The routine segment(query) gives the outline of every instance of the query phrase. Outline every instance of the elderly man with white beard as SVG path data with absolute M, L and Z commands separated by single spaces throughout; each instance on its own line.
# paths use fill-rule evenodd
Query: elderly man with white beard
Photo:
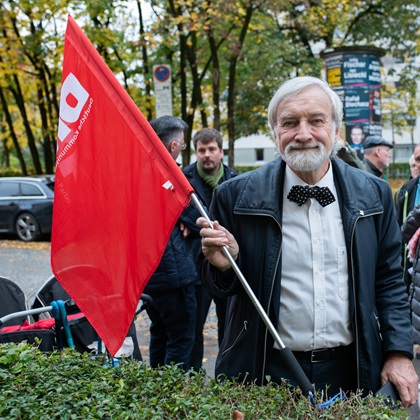
M 297 77 L 284 83 L 273 96 L 268 109 L 269 124 L 278 148 L 281 158 L 260 168 L 227 181 L 216 189 L 210 214 L 214 221 L 212 229 L 204 217 L 198 219 L 202 241 L 200 260 L 201 277 L 213 293 L 228 297 L 227 321 L 224 338 L 216 362 L 216 375 L 264 384 L 267 379 L 279 383 L 285 380 L 296 386 L 293 371 L 285 364 L 277 345 L 221 250 L 224 245 L 238 265 L 284 343 L 293 353 L 311 383 L 331 396 L 340 391 L 363 390 L 364 395 L 376 391 L 388 381 L 395 385 L 406 408 L 417 401 L 417 377 L 412 362 L 412 337 L 408 302 L 400 264 L 401 237 L 395 216 L 391 189 L 386 182 L 339 160 L 334 154 L 342 119 L 342 104 L 338 96 L 323 80 L 311 77 Z

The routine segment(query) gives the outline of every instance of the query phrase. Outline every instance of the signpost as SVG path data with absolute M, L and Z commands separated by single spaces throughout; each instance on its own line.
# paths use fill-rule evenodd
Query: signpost
M 164 65 L 162 64 L 153 66 L 154 87 L 155 91 L 155 100 L 156 118 L 166 115 L 173 115 L 172 102 L 172 86 L 171 69 L 169 65 Z

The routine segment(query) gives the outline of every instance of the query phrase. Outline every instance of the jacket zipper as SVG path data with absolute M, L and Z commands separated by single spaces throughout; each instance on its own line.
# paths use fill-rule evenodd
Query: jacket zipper
M 353 250 L 353 246 L 354 234 L 357 223 L 360 218 L 370 217 L 376 215 L 384 213 L 380 212 L 373 213 L 366 215 L 363 214 L 361 209 L 361 216 L 356 218 L 352 232 L 351 239 L 350 251 L 351 255 L 351 261 L 352 273 L 351 273 L 353 289 L 354 308 L 355 314 L 355 333 L 356 351 L 357 373 L 357 385 L 360 390 L 360 370 L 359 349 L 359 343 L 358 324 L 358 320 L 356 298 L 356 291 L 354 275 L 354 265 Z
M 356 300 L 356 294 L 354 274 L 354 268 L 353 264 L 354 260 L 353 255 L 353 246 L 354 234 L 357 223 L 360 218 L 370 217 L 376 215 L 384 213 L 382 212 L 378 212 L 360 216 L 355 221 L 351 236 L 351 250 L 350 248 L 351 256 L 352 273 L 353 295 L 354 300 L 355 320 L 355 331 L 356 351 L 357 373 L 357 378 L 358 388 L 360 388 L 360 370 L 359 349 L 358 326 L 358 320 Z M 274 272 L 274 276 L 272 280 L 271 291 L 268 303 L 268 308 L 266 308 L 266 312 L 268 316 L 268 310 L 272 297 L 275 279 L 279 263 L 281 253 L 282 245 L 282 241 L 279 251 L 275 268 Z M 266 336 L 264 344 L 264 351 L 263 370 L 261 379 L 261 383 L 263 383 L 265 369 L 267 349 L 267 337 L 268 331 L 266 327 Z M 238 215 L 259 216 L 271 217 L 275 221 L 279 227 L 281 234 L 282 230 L 281 227 L 277 220 L 272 216 L 266 214 L 248 213 L 241 213 L 237 212 Z M 244 330 L 242 328 L 241 332 Z M 241 335 L 239 333 L 238 337 Z M 225 352 L 228 350 L 227 348 Z
M 241 330 L 237 336 L 235 340 L 230 347 L 224 350 L 222 354 L 224 354 L 229 351 L 231 350 L 231 349 L 236 343 L 244 330 L 246 331 L 247 330 L 247 326 L 248 320 L 247 322 L 245 319 L 244 324 Z
M 265 310 L 268 317 L 270 304 L 272 297 L 274 287 L 275 279 L 279 264 L 282 247 L 282 240 L 280 244 L 280 249 L 278 254 L 271 285 L 271 289 L 267 306 Z M 267 339 L 268 329 L 265 325 L 265 334 L 263 358 L 262 372 L 261 381 L 262 385 L 264 380 L 265 375 L 265 371 L 267 350 Z M 269 217 L 273 219 L 278 226 L 281 234 L 282 234 L 282 230 L 280 225 L 275 217 L 262 213 L 263 214 L 255 213 L 244 213 L 236 212 L 236 214 L 241 215 L 254 216 L 258 216 Z M 240 333 L 238 336 L 239 337 Z
M 380 323 L 379 318 L 375 312 L 374 314 L 378 328 L 378 333 L 381 340 L 382 342 L 383 340 L 383 338 L 381 332 L 381 327 Z

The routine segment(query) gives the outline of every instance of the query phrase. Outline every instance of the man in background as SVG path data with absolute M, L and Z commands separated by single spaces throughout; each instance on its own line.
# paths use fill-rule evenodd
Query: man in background
M 408 181 L 397 191 L 395 199 L 396 207 L 397 219 L 400 226 L 402 226 L 403 223 L 408 214 L 416 205 L 420 204 L 420 187 L 419 183 L 420 165 L 420 144 L 417 144 L 414 149 L 413 156 L 413 162 L 417 170 L 417 174 L 412 172 L 413 178 Z M 410 161 L 410 170 L 412 170 L 411 165 L 411 158 Z
M 187 371 L 190 367 L 190 357 L 194 342 L 196 310 L 196 305 L 194 285 L 198 278 L 195 263 L 188 254 L 185 240 L 187 221 L 181 217 L 172 233 L 162 258 L 158 267 L 143 291 L 153 298 L 153 304 L 146 309 L 151 322 L 150 329 L 150 365 L 154 368 L 172 363 L 179 364 Z M 170 116 L 163 116 L 150 122 L 152 127 L 174 160 L 176 160 L 184 145 L 184 133 L 188 126 L 183 120 Z M 196 228 L 195 220 L 191 220 L 192 228 Z
M 197 195 L 205 206 L 209 209 L 212 199 L 214 190 L 223 182 L 237 175 L 234 170 L 223 164 L 222 160 L 224 155 L 223 148 L 223 139 L 220 133 L 216 130 L 212 128 L 204 128 L 196 132 L 193 138 L 193 142 L 197 157 L 197 161 L 185 168 L 183 172 L 195 190 Z M 197 316 L 194 348 L 191 357 L 191 366 L 197 371 L 201 369 L 204 350 L 203 330 L 204 326 L 212 299 L 214 299 L 218 321 L 218 338 L 219 348 L 223 338 L 226 310 L 226 299 L 211 294 L 203 285 L 200 279 L 195 287 L 197 306 Z M 200 246 L 200 235 L 193 233 L 187 239 L 195 262 Z
M 379 136 L 369 136 L 365 139 L 364 146 L 364 157 L 363 162 L 366 168 L 366 171 L 381 178 L 382 178 L 384 170 L 388 167 L 391 157 L 390 150 L 394 147 L 391 143 Z
M 416 206 L 420 204 L 420 176 L 419 178 L 420 170 L 420 146 L 419 144 L 415 146 L 414 152 L 410 161 L 410 169 L 413 178 L 408 181 L 397 190 L 394 200 L 396 209 L 396 213 L 398 224 L 402 227 L 404 222 L 408 215 L 414 208 Z M 407 244 L 404 244 L 402 251 L 402 261 L 404 273 L 404 280 L 409 291 L 412 280 L 410 272 L 412 267 L 412 265 L 407 255 Z M 412 168 L 412 163 L 416 167 Z
M 411 156 L 409 160 L 410 170 L 410 179 L 413 179 L 417 177 L 419 173 L 417 167 L 414 156 L 414 155 L 415 154 L 411 155 Z

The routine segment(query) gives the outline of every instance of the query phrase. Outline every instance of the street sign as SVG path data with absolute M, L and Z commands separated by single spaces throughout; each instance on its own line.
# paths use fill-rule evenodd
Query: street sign
M 169 65 L 164 65 L 162 64 L 153 66 L 154 85 L 155 93 L 155 100 L 156 118 L 166 115 L 173 115 L 172 104 L 171 69 Z
M 159 65 L 154 67 L 154 75 L 157 81 L 162 82 L 163 82 L 167 81 L 170 77 L 171 76 L 170 69 L 168 66 L 163 65 Z

